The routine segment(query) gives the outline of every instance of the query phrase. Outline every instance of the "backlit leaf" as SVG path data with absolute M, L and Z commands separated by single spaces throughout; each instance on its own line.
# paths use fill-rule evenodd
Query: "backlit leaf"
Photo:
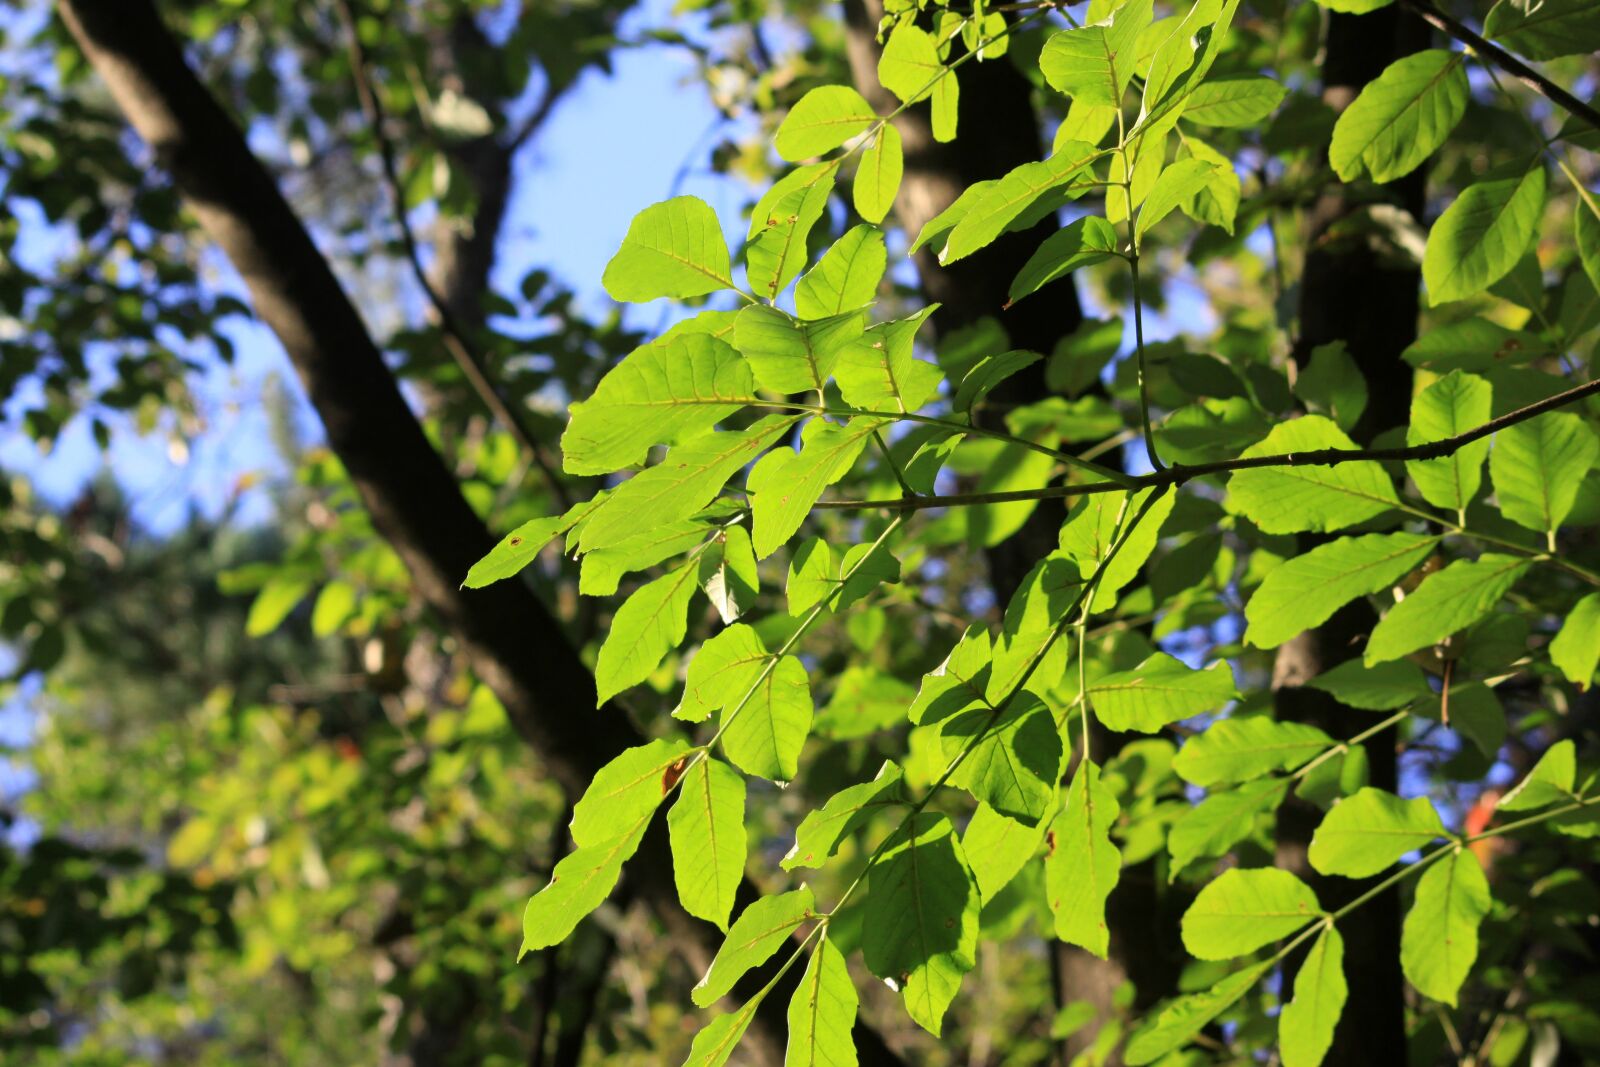
M 634 218 L 620 249 L 606 266 L 602 282 L 607 293 L 618 301 L 643 302 L 663 297 L 686 298 L 733 288 L 728 250 L 715 212 L 706 203 L 692 196 L 681 196 L 648 207 Z
M 1309 862 L 1319 873 L 1354 878 L 1368 877 L 1383 871 L 1406 854 L 1447 834 L 1432 803 L 1425 796 L 1406 800 L 1382 790 L 1369 787 L 1339 801 L 1324 818 L 1314 834 L 1308 852 Z

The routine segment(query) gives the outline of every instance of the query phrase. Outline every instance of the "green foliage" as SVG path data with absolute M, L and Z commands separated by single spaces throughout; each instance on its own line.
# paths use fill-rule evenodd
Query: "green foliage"
M 1390 182 L 1411 172 L 1439 148 L 1464 115 L 1470 95 L 1463 54 L 1433 48 L 1398 60 L 1362 89 L 1355 101 L 1341 114 L 1334 128 L 1328 158 L 1341 179 L 1348 181 L 1365 174 L 1377 182 Z
M 465 330 L 533 440 L 485 425 L 428 326 L 387 344 L 470 506 L 505 536 L 464 575 L 488 614 L 469 620 L 411 581 L 368 472 L 320 456 L 298 463 L 309 531 L 276 564 L 229 571 L 238 634 L 326 654 L 370 701 L 261 712 L 252 672 L 209 671 L 157 708 L 223 705 L 195 758 L 190 737 L 75 726 L 38 742 L 61 832 L 121 793 L 103 773 L 79 784 L 84 751 L 160 792 L 162 803 L 105 820 L 218 890 L 145 907 L 122 879 L 111 906 L 220 936 L 206 909 L 238 911 L 254 975 L 357 971 L 366 1003 L 402 1004 L 384 1055 L 470 1001 L 517 1023 L 452 1045 L 464 1062 L 528 1062 L 529 1001 L 548 995 L 550 1019 L 601 1018 L 589 1057 L 655 1063 L 682 1057 L 681 961 L 656 930 L 726 931 L 692 1002 L 711 1009 L 745 976 L 784 976 L 703 1023 L 687 1062 L 739 1063 L 747 1034 L 767 1040 L 786 981 L 789 1064 L 854 1065 L 857 1016 L 917 1063 L 990 1059 L 1317 1065 L 1331 1052 L 1349 994 L 1343 947 L 1371 896 L 1331 879 L 1380 878 L 1408 912 L 1392 961 L 1418 994 L 1401 1007 L 1417 1062 L 1464 1035 L 1476 1063 L 1600 1050 L 1581 954 L 1596 793 L 1584 711 L 1600 662 L 1600 446 L 1593 393 L 1560 395 L 1594 378 L 1600 256 L 1591 131 L 1453 40 L 1397 60 L 1354 93 L 1318 93 L 1331 25 L 1313 6 L 1096 0 L 1085 8 L 909 0 L 885 4 L 874 72 L 869 28 L 850 27 L 851 86 L 836 13 L 819 6 L 701 5 L 715 41 L 684 32 L 725 116 L 712 166 L 758 183 L 741 241 L 706 201 L 679 195 L 636 213 L 600 282 L 620 302 L 678 301 L 653 339 L 626 330 L 639 308 L 584 322 L 536 276 L 517 300 L 489 290 Z M 48 79 L 5 76 L 7 227 L 3 388 L 48 443 L 80 407 L 122 405 L 146 426 L 195 420 L 180 388 L 191 346 L 217 345 L 226 303 L 196 299 L 198 256 L 176 254 L 187 220 L 105 122 L 72 52 Z M 603 57 L 615 9 L 524 11 L 479 56 L 440 68 L 438 26 L 481 31 L 482 5 L 393 4 L 359 22 L 391 120 L 365 124 L 321 82 L 348 72 L 319 20 L 257 17 L 241 38 L 226 4 L 166 11 L 240 119 L 313 156 L 330 129 L 364 169 L 377 132 L 403 133 L 404 207 L 448 241 L 474 234 L 472 152 L 501 140 L 530 97 L 530 35 L 559 41 L 537 60 L 552 94 Z M 107 562 L 117 554 L 43 505 L 3 500 L 0 635 L 62 703 L 118 706 L 92 669 L 147 627 L 91 623 L 105 571 L 66 565 L 56 538 Z M 475 653 L 516 593 L 561 619 L 524 652 L 578 665 L 550 700 L 583 731 L 554 745 L 539 693 L 501 709 L 477 682 Z M 1048 1002 L 1041 937 L 1109 958 L 1127 952 L 1130 911 L 1187 962 L 1123 988 L 1092 1012 Z M 1473 23 L 1552 77 L 1580 79 L 1597 30 L 1581 0 L 1501 0 Z M 1377 307 L 1316 305 L 1352 261 L 1390 287 L 1405 318 L 1420 274 L 1419 328 L 1372 340 L 1359 328 Z M 396 253 L 368 204 L 345 205 L 316 224 L 360 267 Z M 20 891 L 0 930 L 41 984 L 66 970 Z M 92 1000 L 105 959 L 140 961 L 133 937 L 87 942 L 70 1019 L 122 1020 Z M 33 217 L 80 236 L 84 261 L 33 274 Z M 704 925 L 648 921 L 628 909 L 672 896 L 622 879 L 664 878 L 669 855 L 679 907 Z M 1045 159 L 975 156 L 1011 128 L 1053 136 Z M 618 938 L 644 965 L 565 989 Z M 1023 77 L 1005 115 L 969 63 Z M 286 73 L 296 92 L 231 83 L 250 67 Z M 255 62 L 256 39 L 294 42 L 292 62 Z M 869 971 L 900 995 L 898 1005 L 856 991 Z M 549 406 L 571 402 L 557 466 Z M 523 970 L 506 953 L 523 899 Z M 1075 328 L 1075 290 L 1106 317 Z M 1328 0 L 1329 11 L 1372 12 L 1385 0 Z M 774 19 L 797 31 L 741 43 Z M 329 427 L 335 449 L 366 428 Z M 394 684 L 395 661 L 429 677 Z M 154 265 L 130 271 L 126 243 Z

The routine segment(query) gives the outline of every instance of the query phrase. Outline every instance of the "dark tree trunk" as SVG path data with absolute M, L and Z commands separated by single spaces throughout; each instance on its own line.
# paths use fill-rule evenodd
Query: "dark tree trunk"
M 1413 267 L 1396 267 L 1359 239 L 1325 240 L 1328 229 L 1362 202 L 1336 182 L 1325 189 L 1311 211 L 1294 356 L 1302 366 L 1318 345 L 1342 340 L 1366 379 L 1370 401 L 1352 436 L 1363 445 L 1385 431 L 1406 425 L 1412 391 L 1410 369 L 1398 356 L 1416 337 L 1420 272 Z M 1404 986 L 1398 958 L 1401 918 L 1398 890 L 1389 890 L 1340 923 L 1346 946 L 1345 968 L 1351 979 L 1349 999 L 1325 1064 L 1332 1067 L 1405 1063 Z M 1272 681 L 1278 718 L 1318 725 L 1336 737 L 1351 735 L 1364 717 L 1303 683 L 1358 653 L 1376 618 L 1364 601 L 1342 609 L 1328 623 L 1281 646 Z M 1362 16 L 1329 15 L 1324 56 L 1323 100 L 1339 112 L 1393 61 L 1427 46 L 1428 29 L 1421 21 L 1393 7 Z M 1370 882 L 1318 876 L 1306 863 L 1306 848 L 1322 812 L 1292 797 L 1278 813 L 1278 863 L 1308 879 L 1325 908 L 1335 908 L 1369 888 Z M 1397 783 L 1396 734 L 1391 728 L 1366 743 L 1372 785 L 1393 791 Z M 1385 188 L 1392 202 L 1423 221 L 1425 167 Z M 1296 956 L 1285 969 L 1285 997 L 1299 960 Z

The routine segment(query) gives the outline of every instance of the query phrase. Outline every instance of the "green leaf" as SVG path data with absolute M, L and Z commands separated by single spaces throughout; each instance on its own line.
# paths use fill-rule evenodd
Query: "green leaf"
M 858 997 L 844 957 L 825 935 L 819 942 L 792 998 L 788 1012 L 789 1035 L 784 1067 L 856 1067 L 858 1061 L 851 1033 L 858 1009 Z
M 821 391 L 831 375 L 844 346 L 861 336 L 866 326 L 864 314 L 858 310 L 809 321 L 796 321 L 779 309 L 763 305 L 751 305 L 740 311 L 735 327 L 734 342 L 739 351 L 747 358 L 761 387 L 783 394 Z
M 692 196 L 681 196 L 650 206 L 634 217 L 621 247 L 606 266 L 602 279 L 603 288 L 614 299 L 627 302 L 643 302 L 665 297 L 682 299 L 734 288 L 727 246 L 715 212 L 706 203 Z
M 1135 231 L 1136 240 L 1206 186 L 1216 166 L 1210 160 L 1190 158 L 1177 161 L 1163 169 L 1139 209 Z
M 1596 671 L 1600 666 L 1600 593 L 1591 593 L 1581 599 L 1565 619 L 1560 630 L 1551 642 L 1548 649 L 1551 661 L 1571 683 L 1585 690 L 1592 684 Z
M 1247 781 L 1273 771 L 1294 769 L 1332 745 L 1333 741 L 1320 729 L 1295 722 L 1279 722 L 1263 716 L 1220 720 L 1186 742 L 1173 761 L 1173 770 L 1191 784 L 1206 786 Z
M 1011 350 L 997 355 L 983 357 L 963 376 L 953 401 L 953 408 L 957 411 L 968 412 L 1002 382 L 1043 359 L 1039 353 L 1023 350 Z
M 579 590 L 585 596 L 610 596 L 616 594 L 623 575 L 647 569 L 701 545 L 712 531 L 704 522 L 680 521 L 651 527 L 608 547 L 587 552 L 582 557 Z
M 1471 372 L 1487 372 L 1505 363 L 1517 363 L 1538 356 L 1545 348 L 1538 338 L 1524 331 L 1513 331 L 1483 317 L 1470 317 L 1427 331 L 1401 353 L 1401 358 L 1413 366 L 1424 367 L 1443 373 L 1455 369 Z
M 1308 410 L 1332 417 L 1340 429 L 1350 433 L 1366 408 L 1369 399 L 1365 377 L 1341 340 L 1313 348 L 1309 362 L 1299 373 L 1294 384 L 1294 393 L 1306 403 Z
M 689 563 L 654 580 L 635 591 L 614 615 L 596 662 L 597 708 L 613 696 L 645 680 L 659 665 L 663 657 L 681 643 L 686 633 L 688 606 L 697 585 L 697 563 Z
M 969 821 L 962 838 L 963 851 L 967 857 L 979 889 L 980 899 L 986 904 L 994 899 L 1038 853 L 1051 823 L 1051 819 L 1041 818 L 1032 826 L 1000 814 L 987 804 L 980 803 Z M 1055 802 L 1056 796 L 1052 790 L 1051 803 Z
M 1190 135 L 1182 143 L 1183 150 L 1191 157 L 1210 163 L 1213 168 L 1205 174 L 1203 182 L 1178 205 L 1182 211 L 1197 221 L 1218 227 L 1232 235 L 1242 193 L 1241 183 L 1229 157 Z
M 1034 826 L 1053 806 L 1062 765 L 1062 742 L 1052 714 L 1040 698 L 1030 692 L 1021 692 L 996 713 L 985 709 L 966 712 L 944 720 L 940 736 L 945 757 L 953 761 L 964 751 L 968 752 L 949 779 L 951 784 L 968 790 L 973 796 L 1002 814 Z
M 1086 106 L 1119 107 L 1134 72 L 1134 44 L 1140 33 L 1150 23 L 1152 6 L 1149 0 L 1132 0 L 1120 7 L 1108 22 L 1055 33 L 1047 40 L 1039 58 L 1040 69 L 1048 84 Z
M 831 740 L 843 740 L 861 737 L 895 726 L 904 721 L 906 708 L 914 697 L 912 688 L 896 677 L 871 667 L 858 664 L 846 668 L 837 678 L 832 696 L 813 724 L 815 732 Z M 871 616 L 855 616 L 863 620 Z
M 1279 1051 L 1284 1067 L 1319 1067 L 1331 1046 L 1335 1029 L 1347 1000 L 1348 988 L 1344 972 L 1344 953 L 1342 937 L 1332 925 L 1325 927 L 1313 943 L 1296 974 L 1293 999 L 1284 1006 L 1279 1018 Z
M 1141 118 L 1136 128 L 1143 133 L 1176 121 L 1189 98 L 1201 85 L 1220 54 L 1239 6 L 1239 0 L 1196 0 L 1189 12 L 1153 51 L 1141 103 Z M 1176 20 L 1162 20 L 1166 25 Z
M 1600 27 L 1596 21 L 1593 0 L 1514 0 L 1493 6 L 1484 21 L 1484 34 L 1526 58 L 1541 61 L 1571 55 L 1589 54 L 1600 50 Z
M 1212 793 L 1177 819 L 1168 833 L 1168 848 L 1172 858 L 1168 879 L 1173 879 L 1195 859 L 1221 857 L 1253 832 L 1257 816 L 1276 807 L 1287 792 L 1290 782 L 1286 779 L 1267 779 L 1248 784 L 1236 789 Z
M 622 865 L 636 851 L 650 820 L 647 813 L 627 832 L 607 841 L 574 850 L 557 863 L 546 886 L 528 900 L 523 916 L 523 940 L 519 956 L 560 943 L 568 937 L 579 922 L 603 903 L 619 879 Z
M 1066 665 L 1067 642 L 1057 640 L 1060 622 L 1080 596 L 1081 583 L 1071 562 L 1058 552 L 1044 558 L 1029 571 L 1007 606 L 1001 631 L 995 641 L 991 660 L 978 676 L 987 678 L 982 698 L 988 706 L 996 706 L 1009 699 L 1019 686 L 1034 680 L 1047 691 L 1051 680 L 1059 678 Z M 964 685 L 924 713 L 925 723 L 930 712 L 950 713 L 955 702 L 965 698 Z M 913 716 L 920 710 L 914 705 Z
M 915 334 L 939 305 L 932 305 L 907 318 L 878 324 L 867 329 L 863 335 L 845 346 L 835 370 L 835 378 L 846 403 L 865 410 L 915 412 L 934 397 L 942 377 L 937 367 L 914 356 Z
M 1318 546 L 1271 569 L 1245 607 L 1247 643 L 1259 648 L 1274 648 L 1325 621 L 1351 600 L 1389 588 L 1423 564 L 1439 542 L 1437 537 L 1402 532 L 1346 537 Z
M 1004 232 L 1008 226 L 1050 191 L 1066 184 L 1079 175 L 1103 153 L 1093 146 L 1080 142 L 1068 142 L 1046 160 L 1024 164 L 1015 168 L 988 187 L 981 198 L 976 199 L 955 225 L 939 255 L 939 263 L 947 266 L 985 247 Z
M 707 432 L 721 419 L 758 400 L 749 364 L 730 345 L 707 334 L 688 334 L 637 349 L 606 374 L 588 400 L 572 404 L 569 424 L 561 439 L 566 472 L 583 475 L 603 474 L 644 462 L 651 445 L 670 443 Z
M 941 251 L 944 243 L 940 238 L 948 239 L 948 235 L 954 228 L 978 202 L 985 198 L 998 183 L 996 179 L 975 182 L 967 187 L 949 206 L 925 223 L 908 249 L 907 255 L 913 255 L 925 246 L 933 246 L 935 251 Z
M 825 489 L 848 474 L 874 435 L 888 423 L 885 419 L 862 417 L 841 426 L 818 418 L 808 423 L 802 433 L 802 444 L 799 453 L 786 448 L 771 452 L 752 468 L 747 480 L 753 519 L 753 539 L 757 558 L 766 558 L 795 534 Z
M 881 223 L 892 208 L 902 178 L 904 162 L 901 134 L 893 124 L 886 122 L 864 150 L 852 186 L 853 203 L 859 215 L 869 223 Z
M 1600 289 L 1600 214 L 1596 214 L 1600 208 L 1590 206 L 1588 202 L 1580 202 L 1574 209 L 1574 242 L 1578 251 L 1580 263 L 1594 288 Z
M 1559 741 L 1550 746 L 1520 783 L 1501 798 L 1496 806 L 1496 811 L 1528 811 L 1572 800 L 1576 773 L 1575 744 L 1571 739 Z
M 773 669 L 757 680 L 755 694 L 736 715 L 732 705 L 724 713 L 722 743 L 727 759 L 746 773 L 774 781 L 787 782 L 793 780 L 797 771 L 799 754 L 810 731 L 814 708 L 804 665 L 790 654 L 777 661 Z
M 1521 176 L 1477 182 L 1465 189 L 1437 220 L 1429 232 L 1422 268 L 1430 305 L 1459 300 L 1481 292 L 1512 271 L 1536 237 L 1545 201 L 1546 181 L 1543 166 L 1538 164 Z
M 319 593 L 314 605 L 310 621 L 313 635 L 319 637 L 328 637 L 337 632 L 358 610 L 359 593 L 355 586 L 343 580 L 335 580 L 325 585 Z
M 1014 303 L 1037 291 L 1045 285 L 1081 267 L 1096 264 L 1118 254 L 1120 243 L 1115 229 L 1103 218 L 1090 216 L 1072 222 L 1045 240 L 1033 254 L 1012 282 L 1008 296 L 1009 303 Z
M 882 232 L 871 225 L 858 225 L 844 234 L 798 282 L 795 294 L 797 313 L 804 320 L 824 319 L 863 307 L 873 301 L 887 265 L 887 252 Z
M 686 912 L 726 930 L 746 860 L 747 840 L 744 822 L 746 787 L 742 777 L 721 761 L 706 755 L 685 771 L 679 785 L 680 793 L 668 814 L 668 830 L 678 896 Z
M 926 811 L 912 817 L 890 840 L 868 875 L 869 890 L 862 930 L 862 949 L 867 968 L 899 989 L 912 1020 L 936 1036 L 940 1034 L 943 1016 L 959 989 L 963 974 L 974 966 L 980 905 L 977 887 L 947 816 Z
M 773 657 L 754 629 L 741 622 L 726 627 L 704 643 L 689 664 L 682 701 L 673 712 L 674 717 L 691 722 L 704 721 L 712 712 L 737 703 L 754 685 L 762 670 Z
M 580 800 L 574 805 L 570 828 L 571 839 L 579 847 L 597 846 L 629 833 L 642 821 L 646 821 L 659 805 L 676 778 L 675 769 L 692 749 L 682 739 L 658 739 L 624 751 L 597 772 Z
M 836 160 L 817 169 L 801 168 L 774 185 L 772 192 L 757 205 L 758 211 L 752 215 L 753 232 L 745 253 L 749 285 L 754 292 L 773 301 L 803 269 L 808 261 L 808 235 L 827 207 L 838 169 Z
M 1110 730 L 1157 733 L 1164 725 L 1217 709 L 1237 696 L 1232 669 L 1226 660 L 1220 660 L 1203 670 L 1192 669 L 1166 653 L 1156 653 L 1131 670 L 1107 675 L 1089 683 L 1089 696 L 1097 718 Z
M 524 523 L 500 540 L 492 550 L 470 568 L 463 584 L 467 588 L 481 588 L 497 581 L 514 576 L 533 561 L 548 543 L 573 524 L 566 515 L 537 518 Z
M 837 584 L 831 547 L 819 537 L 812 537 L 803 542 L 794 552 L 788 568 L 786 592 L 790 616 L 801 616 L 826 599 L 834 590 Z
M 724 1067 L 741 1039 L 760 1004 L 762 997 L 756 997 L 736 1011 L 719 1016 L 697 1033 L 683 1067 Z
M 993 652 L 990 634 L 981 624 L 972 624 L 942 663 L 923 677 L 918 694 L 908 710 L 909 721 L 917 724 L 936 723 L 959 713 L 976 708 L 989 709 L 986 692 L 992 669 Z
M 1358 659 L 1352 659 L 1338 665 L 1306 683 L 1310 687 L 1326 692 L 1346 706 L 1365 710 L 1389 711 L 1404 707 L 1422 698 L 1435 696 L 1422 671 L 1416 665 L 1404 660 L 1396 660 L 1368 666 Z
M 1477 856 L 1469 849 L 1458 849 L 1450 856 L 1426 869 L 1418 883 L 1415 898 L 1403 924 L 1400 954 L 1403 972 L 1414 987 L 1424 995 L 1455 1007 L 1460 988 L 1478 955 L 1478 927 L 1493 905 L 1489 886 Z
M 1600 440 L 1579 415 L 1563 412 L 1551 412 L 1512 426 L 1496 434 L 1490 461 L 1490 472 L 1501 513 L 1516 524 L 1541 532 L 1554 532 L 1571 512 L 1579 487 L 1600 454 Z
M 932 98 L 932 128 L 935 139 L 942 142 L 952 140 L 955 134 L 959 89 L 956 77 L 946 72 L 933 37 L 910 22 L 902 21 L 897 24 L 885 44 L 879 60 L 878 75 L 880 83 L 904 103 L 909 104 Z
M 1452 371 L 1413 397 L 1406 442 L 1410 446 L 1443 440 L 1476 428 L 1491 419 L 1492 388 L 1486 379 L 1457 371 Z M 1475 496 L 1481 484 L 1483 462 L 1488 453 L 1489 441 L 1484 439 L 1463 446 L 1449 456 L 1428 460 L 1407 460 L 1406 468 L 1421 494 L 1432 505 L 1460 513 Z
M 1116 547 L 1117 520 L 1127 493 L 1119 491 L 1084 495 L 1073 506 L 1059 534 L 1060 547 L 1077 565 L 1080 577 L 1087 581 Z M 1107 611 L 1114 607 L 1119 592 L 1139 574 L 1155 548 L 1161 527 L 1172 511 L 1177 493 L 1162 493 L 1148 508 L 1136 526 L 1131 529 L 1101 574 L 1091 608 L 1093 612 Z M 1155 489 L 1146 489 L 1136 493 L 1125 509 L 1127 517 L 1138 515 Z
M 841 85 L 825 85 L 810 90 L 795 104 L 778 128 L 774 143 L 780 157 L 792 163 L 826 153 L 864 132 L 878 119 L 870 104 L 854 89 Z
M 1458 560 L 1425 578 L 1417 589 L 1397 604 L 1379 621 L 1369 638 L 1363 657 L 1368 666 L 1394 659 L 1439 642 L 1489 614 L 1529 566 L 1525 558 L 1486 553 L 1477 560 Z
M 1351 182 L 1366 172 L 1374 182 L 1388 183 L 1412 171 L 1439 148 L 1464 114 L 1470 95 L 1463 54 L 1436 49 L 1411 54 L 1389 65 L 1379 77 L 1368 83 L 1335 123 L 1328 159 L 1342 181 Z
M 731 476 L 757 459 L 789 432 L 799 415 L 766 416 L 747 429 L 735 432 L 713 432 L 690 439 L 674 447 L 657 463 L 619 485 L 583 526 L 578 537 L 579 548 L 586 551 L 619 545 L 638 535 L 641 518 L 646 516 L 651 523 L 672 524 L 696 514 L 716 497 Z
M 1105 916 L 1106 900 L 1120 879 L 1122 856 L 1109 835 L 1121 811 L 1115 794 L 1103 783 L 1098 765 L 1087 759 L 1080 761 L 1067 794 L 1065 805 L 1052 822 L 1054 845 L 1046 861 L 1046 895 L 1055 918 L 1055 936 L 1105 958 L 1109 944 L 1109 931 Z
M 274 632 L 303 600 L 309 595 L 316 583 L 310 579 L 290 575 L 275 575 L 264 584 L 253 600 L 247 616 L 245 630 L 248 637 L 259 637 Z
M 1324 818 L 1314 833 L 1307 856 L 1313 868 L 1323 874 L 1363 878 L 1382 872 L 1407 853 L 1448 834 L 1432 804 L 1425 796 L 1406 800 L 1379 789 L 1369 787 L 1339 801 Z
M 753 605 L 759 593 L 759 574 L 750 536 L 742 524 L 724 527 L 719 536 L 719 542 L 702 557 L 700 580 L 703 589 L 725 625 L 733 623 Z
M 1228 975 L 1205 990 L 1172 999 L 1157 1012 L 1150 1012 L 1130 1035 L 1124 1050 L 1124 1062 L 1133 1067 L 1152 1063 L 1180 1047 L 1241 998 L 1274 963 L 1268 960 Z
M 1354 461 L 1331 466 L 1301 465 L 1238 470 L 1229 478 L 1229 502 L 1266 533 L 1329 532 L 1376 517 L 1398 502 L 1391 479 L 1377 461 Z M 1279 423 L 1264 439 L 1243 452 L 1241 458 L 1329 449 L 1355 449 L 1354 442 L 1330 420 L 1321 416 L 1309 415 Z
M 872 781 L 848 787 L 835 794 L 819 809 L 808 814 L 797 829 L 795 843 L 779 864 L 785 871 L 798 867 L 819 867 L 834 855 L 843 839 L 861 827 L 880 809 L 906 803 L 900 768 L 891 762 L 885 762 Z
M 1322 913 L 1314 892 L 1292 873 L 1274 868 L 1250 869 L 1231 868 L 1203 887 L 1182 918 L 1182 942 L 1191 955 L 1203 960 L 1224 960 L 1246 955 L 1263 946 L 1297 932 Z
M 727 931 L 726 937 L 706 973 L 690 992 L 696 1006 L 707 1007 L 726 995 L 746 972 L 768 960 L 791 936 L 798 928 L 816 917 L 814 896 L 809 887 L 803 885 L 797 890 L 758 898 L 749 905 Z
M 1182 112 L 1182 120 L 1200 125 L 1220 127 L 1249 127 L 1263 122 L 1280 105 L 1288 90 L 1268 77 L 1249 75 L 1234 75 L 1208 80 L 1200 84 L 1189 97 Z

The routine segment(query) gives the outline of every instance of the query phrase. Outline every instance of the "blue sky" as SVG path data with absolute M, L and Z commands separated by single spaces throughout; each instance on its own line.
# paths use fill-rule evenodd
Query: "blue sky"
M 494 277 L 496 286 L 512 293 L 530 267 L 543 266 L 576 292 L 585 311 L 602 314 L 608 302 L 599 284 L 600 274 L 636 211 L 677 191 L 695 194 L 710 202 L 733 230 L 748 190 L 710 173 L 704 163 L 715 138 L 708 135 L 719 116 L 697 74 L 692 55 L 680 48 L 653 46 L 617 51 L 612 76 L 591 70 L 517 160 L 518 178 Z M 120 424 L 111 457 L 101 456 L 86 419 L 74 421 L 47 455 L 36 448 L 13 417 L 0 417 L 0 469 L 26 474 L 42 498 L 63 506 L 108 464 L 128 493 L 140 526 L 159 534 L 183 525 L 191 508 L 214 517 L 230 503 L 242 476 L 276 472 L 260 400 L 269 379 L 292 380 L 292 371 L 276 340 L 260 325 L 235 321 L 227 329 L 239 352 L 234 367 L 213 366 L 196 388 L 207 427 L 185 455 L 172 451 L 164 434 L 141 436 Z M 674 22 L 663 0 L 650 0 L 623 22 L 624 37 Z M 244 497 L 234 517 L 243 522 L 266 520 L 271 511 L 260 493 Z M 319 436 L 315 419 L 301 400 L 300 425 L 309 440 Z M 239 291 L 237 277 L 218 256 L 217 272 L 229 288 Z M 40 255 L 56 238 L 39 226 L 34 237 Z M 13 415 L 26 395 L 7 399 L 0 413 Z M 659 308 L 637 310 L 641 325 L 653 323 Z M 376 309 L 364 308 L 370 321 L 382 320 Z

